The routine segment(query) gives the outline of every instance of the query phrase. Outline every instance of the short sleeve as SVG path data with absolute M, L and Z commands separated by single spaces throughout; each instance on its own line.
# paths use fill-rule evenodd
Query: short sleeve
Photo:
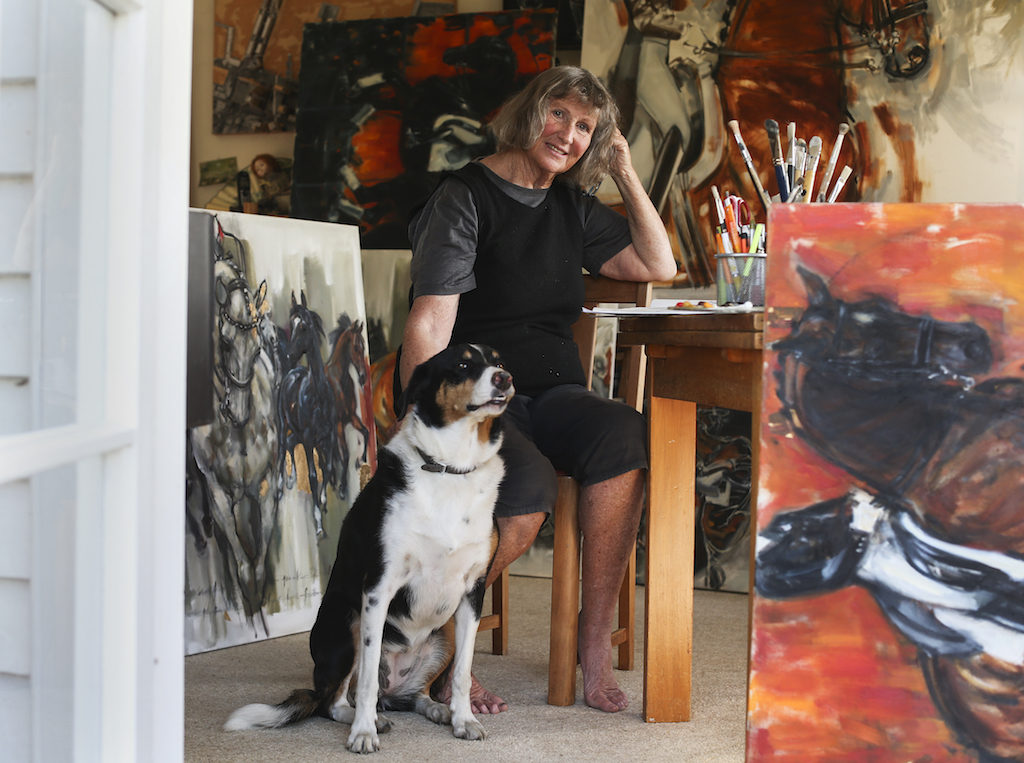
M 443 180 L 419 213 L 410 222 L 409 235 L 412 247 L 411 274 L 414 298 L 425 295 L 446 295 L 467 293 L 476 287 L 474 271 L 478 236 L 478 226 L 476 205 L 468 185 L 451 176 Z
M 605 263 L 623 249 L 631 244 L 632 240 L 627 219 L 592 196 L 582 196 L 581 201 L 582 218 L 584 229 L 584 244 L 583 263 L 588 272 L 595 275 Z

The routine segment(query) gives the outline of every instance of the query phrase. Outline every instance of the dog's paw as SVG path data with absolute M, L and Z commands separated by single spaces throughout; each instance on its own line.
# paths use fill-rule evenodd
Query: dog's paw
M 392 729 L 393 725 L 389 718 L 378 713 L 375 723 L 377 733 L 382 734 L 390 732 Z
M 452 715 L 448 706 L 442 703 L 437 702 L 424 695 L 417 699 L 415 708 L 417 712 L 436 724 L 441 725 L 447 725 L 451 723 Z
M 486 735 L 483 725 L 472 717 L 464 722 L 453 721 L 453 732 L 454 736 L 461 739 L 474 740 L 481 740 L 485 739 Z
M 353 730 L 350 735 L 346 744 L 347 749 L 355 753 L 364 754 L 376 752 L 380 750 L 380 743 L 376 731 L 368 732 L 357 732 Z

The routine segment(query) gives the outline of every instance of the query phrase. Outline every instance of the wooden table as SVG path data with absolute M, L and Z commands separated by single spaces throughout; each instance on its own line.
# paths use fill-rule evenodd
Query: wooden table
M 759 447 L 763 321 L 763 313 L 707 313 L 692 315 L 620 317 L 617 342 L 621 345 L 646 345 L 648 360 L 647 398 L 649 403 L 650 479 L 647 536 L 643 714 L 648 723 L 690 720 L 691 692 L 695 511 L 696 405 L 717 406 L 753 412 L 751 509 L 756 506 L 756 481 Z

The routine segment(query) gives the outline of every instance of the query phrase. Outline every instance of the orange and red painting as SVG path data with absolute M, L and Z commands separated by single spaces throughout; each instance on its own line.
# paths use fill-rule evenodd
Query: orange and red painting
M 536 74 L 550 67 L 554 58 L 555 10 L 540 10 L 449 15 L 433 18 L 397 18 L 307 25 L 304 33 L 292 198 L 293 216 L 359 225 L 363 249 L 404 249 L 409 247 L 406 229 L 411 209 L 426 198 L 440 174 L 493 150 L 484 127 L 502 103 Z
M 291 131 L 295 130 L 295 114 L 303 27 L 308 23 L 410 15 L 421 5 L 413 0 L 348 0 L 344 3 L 326 3 L 320 0 L 228 0 L 214 0 L 214 93 L 213 134 Z
M 816 761 L 978 761 L 1024 759 L 1024 452 L 1024 207 L 1018 205 L 864 204 L 774 205 L 770 221 L 763 406 L 748 716 L 748 759 Z

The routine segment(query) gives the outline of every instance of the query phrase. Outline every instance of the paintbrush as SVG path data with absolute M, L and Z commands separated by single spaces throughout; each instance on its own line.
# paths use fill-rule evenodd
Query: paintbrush
M 845 122 L 840 124 L 838 134 L 825 169 L 817 199 L 818 203 L 826 201 L 827 191 L 837 164 L 844 137 L 851 127 Z
M 830 203 L 835 202 L 846 183 L 852 172 L 852 167 L 845 165 L 838 178 L 834 187 L 828 196 L 827 201 Z
M 808 152 L 804 176 L 805 179 L 804 186 L 805 191 L 804 202 L 809 204 L 812 200 L 815 176 L 822 148 L 822 139 L 818 136 L 813 136 L 810 141 L 808 147 Z
M 794 183 L 801 185 L 801 193 L 794 199 L 799 202 L 806 190 L 804 175 L 804 169 L 806 165 L 807 153 L 807 144 L 805 140 L 797 137 L 796 141 L 794 165 Z
M 779 192 L 780 200 L 785 201 L 789 195 L 789 187 L 787 171 L 785 165 L 780 138 L 779 124 L 773 119 L 766 119 L 765 126 L 768 136 L 774 169 Z
M 770 211 L 771 201 L 762 184 L 755 168 L 750 154 L 740 132 L 738 121 L 734 119 L 729 121 L 728 124 L 734 136 L 742 156 L 748 172 L 753 182 L 757 194 L 766 212 Z
M 795 122 L 790 122 L 787 127 L 787 137 L 789 153 L 787 162 L 788 184 L 791 193 L 796 180 L 795 169 L 796 147 L 796 126 Z

